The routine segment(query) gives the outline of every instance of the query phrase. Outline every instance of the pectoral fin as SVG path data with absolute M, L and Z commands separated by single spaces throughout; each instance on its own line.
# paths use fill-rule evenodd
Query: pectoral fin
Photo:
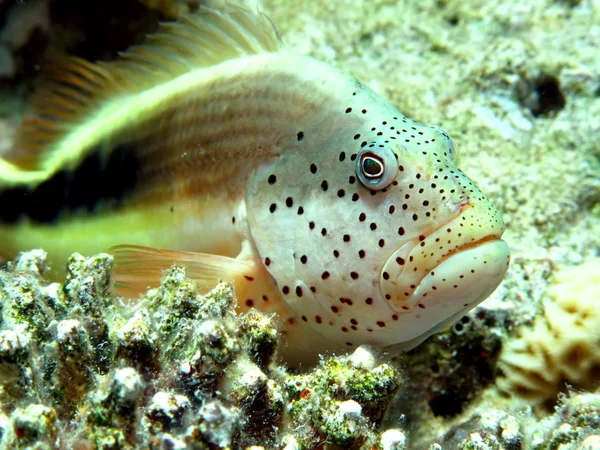
M 246 277 L 252 277 L 256 269 L 253 262 L 218 255 L 159 249 L 130 245 L 120 245 L 109 249 L 115 260 L 113 275 L 114 285 L 113 290 L 115 294 L 127 297 L 134 297 L 159 284 L 165 270 L 174 265 L 186 266 L 188 277 L 207 289 L 214 286 L 219 280 L 234 281 Z

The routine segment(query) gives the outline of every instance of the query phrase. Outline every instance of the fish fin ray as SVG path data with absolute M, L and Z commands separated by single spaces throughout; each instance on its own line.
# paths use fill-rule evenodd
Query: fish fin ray
M 209 254 L 159 249 L 141 246 L 129 245 L 119 245 L 109 249 L 109 253 L 114 257 L 114 263 L 112 276 L 113 282 L 113 293 L 127 297 L 134 297 L 143 293 L 149 288 L 158 286 L 165 271 L 175 264 L 187 268 L 187 277 L 207 287 L 214 286 L 219 280 L 232 281 L 246 273 L 250 273 L 254 270 L 253 263 L 224 256 Z
M 28 171 L 40 169 L 42 160 L 48 147 L 63 136 L 85 112 L 98 104 L 99 94 L 114 82 L 111 73 L 99 64 L 94 64 L 79 58 L 54 54 L 48 58 L 37 89 L 32 98 L 32 108 L 34 115 L 24 119 L 17 133 L 11 150 L 3 159 L 22 170 Z
M 49 57 L 45 65 L 39 88 L 34 94 L 32 104 L 35 115 L 24 120 L 11 150 L 3 159 L 24 171 L 43 170 L 45 160 L 52 151 L 52 146 L 82 122 L 101 105 L 121 95 L 132 95 L 154 87 L 193 70 L 211 66 L 241 56 L 278 51 L 282 46 L 274 26 L 263 13 L 254 14 L 241 7 L 228 4 L 221 10 L 201 7 L 197 12 L 184 16 L 177 22 L 161 24 L 157 32 L 149 35 L 145 42 L 122 52 L 116 61 L 92 63 L 80 58 L 54 54 Z

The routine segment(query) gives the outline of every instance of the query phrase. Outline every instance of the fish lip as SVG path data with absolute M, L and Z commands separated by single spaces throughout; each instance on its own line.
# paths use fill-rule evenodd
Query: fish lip
M 438 266 L 444 262 L 451 257 L 466 250 L 479 247 L 481 245 L 488 242 L 492 242 L 498 240 L 502 240 L 500 235 L 494 233 L 472 242 L 466 243 L 450 251 L 441 258 L 437 264 Z
M 415 293 L 418 292 L 423 282 L 431 275 L 436 272 L 437 268 L 443 265 L 446 261 L 455 256 L 469 250 L 474 249 L 491 242 L 503 241 L 497 233 L 492 233 L 475 241 L 466 243 L 450 251 L 442 257 L 437 262 L 434 267 L 421 274 L 418 279 L 413 279 L 411 289 L 408 291 L 410 295 L 403 298 L 397 297 L 396 299 L 401 310 L 403 305 L 407 305 L 411 309 L 417 306 L 420 300 L 419 298 L 415 297 Z M 402 272 L 397 280 L 398 281 L 402 280 Z M 401 287 L 401 283 L 393 283 L 399 287 Z M 406 291 L 406 286 L 403 287 L 402 291 Z M 411 253 L 417 246 L 411 248 Z
M 470 205 L 470 207 L 464 208 L 461 214 L 457 215 L 447 222 L 439 226 L 427 234 L 423 234 L 424 238 L 414 238 L 406 242 L 391 255 L 384 265 L 380 278 L 380 292 L 388 301 L 392 309 L 398 312 L 407 312 L 413 309 L 419 301 L 413 296 L 423 281 L 428 276 L 438 267 L 450 258 L 464 251 L 481 246 L 486 243 L 500 240 L 504 232 L 504 224 L 491 228 L 485 231 L 481 230 L 473 236 L 476 240 L 466 241 L 468 236 L 462 236 L 463 243 L 457 242 L 457 247 L 440 253 L 432 259 L 429 253 L 436 252 L 438 245 L 436 239 L 439 237 L 445 240 L 445 234 L 455 227 L 457 221 L 464 220 L 464 215 L 474 206 Z M 400 268 L 396 262 L 399 256 L 406 262 Z

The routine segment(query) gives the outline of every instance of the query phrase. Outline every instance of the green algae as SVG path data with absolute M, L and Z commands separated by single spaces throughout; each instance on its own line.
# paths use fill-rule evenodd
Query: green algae
M 361 347 L 352 355 L 323 361 L 311 375 L 287 376 L 285 387 L 291 400 L 289 411 L 292 427 L 307 426 L 306 431 L 300 435 L 298 441 L 306 448 L 310 448 L 319 440 L 331 442 L 343 448 L 356 448 L 365 442 L 373 439 L 370 428 L 380 422 L 388 404 L 401 385 L 401 378 L 397 368 L 387 363 L 377 365 L 375 358 L 365 349 Z M 318 430 L 318 435 L 314 436 L 314 430 Z M 362 362 L 362 358 L 366 358 L 366 362 Z

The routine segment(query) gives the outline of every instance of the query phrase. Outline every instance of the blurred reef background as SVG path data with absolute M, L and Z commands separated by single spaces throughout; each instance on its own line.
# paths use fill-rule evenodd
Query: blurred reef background
M 181 268 L 170 269 L 161 285 L 133 306 L 108 296 L 110 255 L 72 255 L 64 284 L 44 282 L 45 256 L 42 250 L 25 253 L 0 273 L 0 449 L 205 449 L 261 447 L 267 449 L 531 449 L 600 450 L 600 41 L 600 0 L 428 0 L 417 2 L 384 0 L 262 1 L 259 7 L 271 17 L 287 46 L 346 70 L 397 105 L 404 114 L 423 123 L 440 125 L 454 138 L 462 167 L 504 214 L 513 258 L 506 280 L 490 298 L 448 330 L 434 336 L 413 351 L 390 362 L 365 346 L 350 355 L 323 360 L 318 367 L 294 373 L 277 362 L 277 336 L 268 317 L 254 312 L 240 316 L 230 312 L 235 295 L 226 283 L 207 294 L 198 293 Z M 114 59 L 119 52 L 140 41 L 163 20 L 171 20 L 208 2 L 178 0 L 19 0 L 0 0 L 0 155 L 8 149 L 46 55 L 57 50 L 92 60 Z

